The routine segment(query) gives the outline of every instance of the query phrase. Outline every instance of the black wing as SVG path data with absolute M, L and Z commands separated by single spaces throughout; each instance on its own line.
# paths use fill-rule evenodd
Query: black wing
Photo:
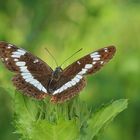
M 22 91 L 26 94 L 30 96 L 32 96 L 36 98 L 44 98 L 47 94 L 47 88 L 48 82 L 51 76 L 53 71 L 47 64 L 37 57 L 33 55 L 25 50 L 17 47 L 14 45 L 4 42 L 0 42 L 0 57 L 5 66 L 11 71 L 17 73 L 17 75 L 15 75 L 12 81 L 17 88 L 17 89 Z
M 116 50 L 114 46 L 110 46 L 103 48 L 89 54 L 83 57 L 70 65 L 64 69 L 63 73 L 60 79 L 57 84 L 53 86 L 57 88 L 56 89 L 53 94 L 55 96 L 52 98 L 53 102 L 60 102 L 66 100 L 67 100 L 75 95 L 82 90 L 85 85 L 85 82 L 83 83 L 80 82 L 82 81 L 86 81 L 84 80 L 84 76 L 90 74 L 92 74 L 96 72 L 105 64 L 111 59 L 112 59 L 113 55 L 114 55 Z M 71 90 L 72 88 L 72 92 L 73 93 L 69 94 L 69 90 Z M 78 88 L 79 90 L 77 91 L 76 89 Z

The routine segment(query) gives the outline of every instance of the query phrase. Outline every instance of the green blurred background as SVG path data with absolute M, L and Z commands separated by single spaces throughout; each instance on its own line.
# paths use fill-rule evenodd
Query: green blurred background
M 129 108 L 116 118 L 109 127 L 105 129 L 105 133 L 101 136 L 101 140 L 140 140 L 140 120 L 139 122 L 140 114 L 140 71 L 140 38 L 140 0 L 62 0 L 0 0 L 0 40 L 2 40 L 15 44 L 28 50 L 35 54 L 44 60 L 53 68 L 55 68 L 55 63 L 45 50 L 46 46 L 56 58 L 59 64 L 61 63 L 69 56 L 78 49 L 83 48 L 83 51 L 76 55 L 66 63 L 63 67 L 64 68 L 75 60 L 88 53 L 99 48 L 114 44 L 117 48 L 117 52 L 113 60 L 94 76 L 89 76 L 87 85 L 80 95 L 80 98 L 90 104 L 95 108 L 101 104 L 106 103 L 112 100 L 123 98 L 129 98 Z M 0 65 L 0 140 L 14 140 L 19 139 L 17 135 L 13 133 L 14 129 L 12 123 L 14 108 L 14 88 L 10 80 L 12 76 L 12 73 L 5 69 L 1 62 Z

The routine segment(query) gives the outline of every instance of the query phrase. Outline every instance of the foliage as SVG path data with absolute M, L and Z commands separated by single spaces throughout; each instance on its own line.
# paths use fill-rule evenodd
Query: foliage
M 45 101 L 35 101 L 28 98 L 26 98 L 21 95 L 17 93 L 16 95 L 15 102 L 15 124 L 17 129 L 16 133 L 19 133 L 22 137 L 22 139 L 35 140 L 87 140 L 91 140 L 97 136 L 100 131 L 106 126 L 121 112 L 127 107 L 127 101 L 126 99 L 122 99 L 115 101 L 103 106 L 95 112 L 88 108 L 86 104 L 82 102 L 77 98 L 63 104 L 53 104 L 48 101 L 44 100 Z

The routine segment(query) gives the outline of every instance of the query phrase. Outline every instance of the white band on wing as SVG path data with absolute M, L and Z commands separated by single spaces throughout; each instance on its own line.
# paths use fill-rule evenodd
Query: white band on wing
M 64 91 L 69 88 L 70 88 L 80 82 L 80 81 L 83 77 L 83 76 L 87 71 L 93 67 L 93 64 L 86 64 L 84 68 L 82 68 L 82 69 L 75 77 L 65 84 L 58 89 L 54 91 L 53 95 L 58 94 Z
M 69 88 L 70 88 L 75 85 L 79 82 L 80 82 L 80 81 L 83 77 L 83 75 L 87 73 L 87 71 L 91 69 L 92 67 L 93 69 L 93 66 L 98 62 L 96 61 L 100 61 L 101 60 L 101 56 L 98 52 L 94 52 L 90 54 L 90 58 L 91 57 L 93 61 L 92 64 L 86 64 L 84 68 L 82 68 L 82 69 L 75 77 L 65 84 L 58 89 L 53 92 L 53 95 L 58 94 L 64 91 Z M 78 61 L 76 62 L 80 65 L 81 64 L 80 61 Z M 103 61 L 101 61 L 100 64 L 103 64 Z M 106 48 L 105 51 L 107 51 Z
M 20 70 L 22 78 L 28 83 L 29 83 L 35 87 L 39 90 L 44 92 L 47 93 L 47 91 L 45 87 L 37 80 L 36 80 L 27 68 L 26 64 L 27 63 L 23 61 L 19 61 L 19 58 L 26 53 L 26 51 L 21 49 L 16 50 L 14 53 L 13 51 L 11 57 L 13 57 L 15 62 L 16 66 L 18 66 Z

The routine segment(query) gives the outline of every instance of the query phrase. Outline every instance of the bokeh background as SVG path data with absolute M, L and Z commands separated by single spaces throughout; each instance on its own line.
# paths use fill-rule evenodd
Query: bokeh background
M 95 108 L 102 104 L 116 99 L 125 98 L 129 98 L 129 105 L 128 109 L 119 115 L 109 127 L 104 130 L 104 135 L 101 136 L 101 140 L 140 140 L 140 61 L 140 0 L 63 0 L 0 0 L 0 39 L 17 45 L 30 51 L 47 62 L 52 68 L 56 67 L 53 59 L 47 53 L 44 48 L 48 48 L 56 58 L 60 65 L 64 60 L 78 49 L 83 48 L 83 50 L 65 63 L 64 68 L 75 60 L 88 53 L 99 48 L 114 44 L 117 48 L 117 53 L 110 63 L 105 66 L 102 70 L 95 75 L 87 77 L 88 83 L 84 91 L 80 94 L 80 98 L 89 104 L 93 105 Z M 18 135 L 14 134 L 14 128 L 12 123 L 14 108 L 14 88 L 10 80 L 12 76 L 12 73 L 5 69 L 1 62 L 0 65 L 0 140 L 14 140 L 19 139 Z

